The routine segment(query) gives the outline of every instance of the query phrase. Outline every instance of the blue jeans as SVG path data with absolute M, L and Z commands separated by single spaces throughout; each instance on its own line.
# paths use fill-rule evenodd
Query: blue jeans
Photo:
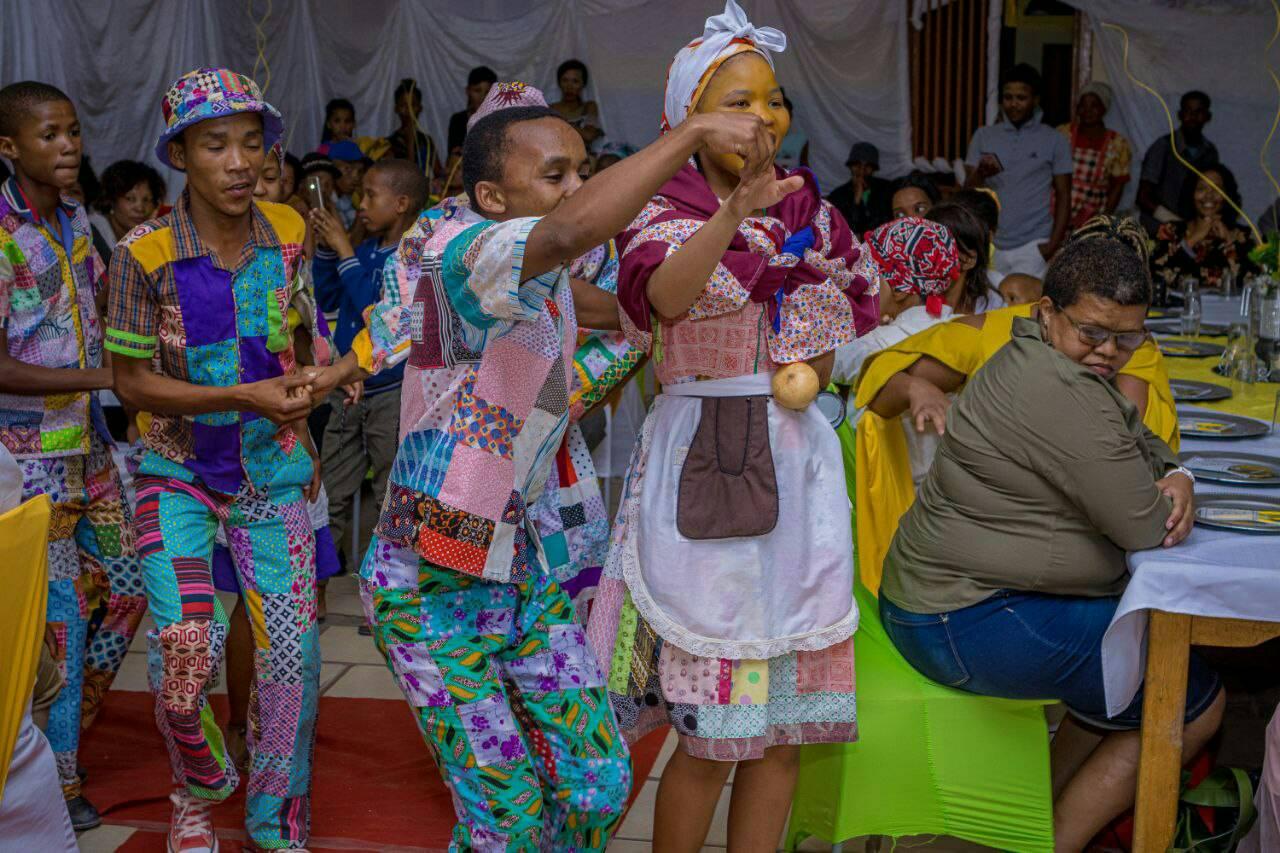
M 883 626 L 898 650 L 913 667 L 935 682 L 976 694 L 1015 699 L 1050 699 L 1062 701 L 1075 716 L 1096 727 L 1115 730 L 1134 730 L 1140 727 L 1143 693 L 1141 687 L 1129 706 L 1115 717 L 1107 717 L 1100 649 L 1102 639 L 1120 600 L 1116 597 L 1094 598 L 1060 596 L 1001 590 L 975 605 L 940 614 L 917 614 L 901 609 L 881 595 L 879 602 Z M 1193 651 L 1190 658 L 1185 720 L 1191 722 L 1207 709 L 1221 688 L 1219 677 Z

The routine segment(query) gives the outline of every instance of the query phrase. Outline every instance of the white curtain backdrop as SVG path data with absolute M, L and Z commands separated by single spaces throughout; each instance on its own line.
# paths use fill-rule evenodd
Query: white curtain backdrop
M 150 150 L 162 126 L 159 104 L 163 92 L 178 75 L 197 66 L 223 64 L 253 75 L 285 117 L 290 151 L 301 156 L 319 143 L 325 101 L 339 95 L 355 102 L 359 135 L 383 136 L 395 127 L 391 94 L 401 77 L 416 77 L 424 94 L 423 128 L 442 146 L 449 116 L 465 105 L 463 90 L 468 69 L 481 63 L 494 68 L 500 79 L 521 79 L 543 88 L 550 101 L 559 98 L 553 74 L 560 61 L 576 56 L 591 69 L 589 95 L 599 102 L 608 139 L 643 145 L 656 136 L 667 67 L 676 50 L 701 32 L 703 19 L 722 10 L 723 0 L 272 0 L 62 0 L 56 3 L 0 0 L 0 85 L 24 79 L 38 79 L 64 88 L 76 103 L 85 131 L 85 145 L 96 171 L 121 158 L 141 159 L 159 166 Z M 910 124 L 905 3 L 874 0 L 741 0 L 753 23 L 778 27 L 788 34 L 791 46 L 777 60 L 779 77 L 796 107 L 796 124 L 810 136 L 810 159 L 825 190 L 848 179 L 843 162 L 852 141 L 869 141 L 880 147 L 882 174 L 897 175 L 909 169 Z M 266 48 L 259 58 L 255 28 L 260 21 Z M 177 193 L 181 178 L 163 171 Z
M 1107 125 L 1128 136 L 1134 148 L 1132 184 L 1136 186 L 1145 149 L 1159 136 L 1168 134 L 1168 125 L 1158 99 L 1129 80 L 1123 66 L 1123 36 L 1103 23 L 1122 26 L 1129 34 L 1129 71 L 1137 78 L 1158 91 L 1169 106 L 1176 127 L 1179 96 L 1191 88 L 1205 91 L 1212 99 L 1213 119 L 1204 132 L 1217 146 L 1222 162 L 1230 168 L 1239 182 L 1246 213 L 1255 218 L 1277 195 L 1260 166 L 1260 154 L 1280 101 L 1268 72 L 1266 47 L 1276 28 L 1276 14 L 1267 0 L 1067 0 L 1086 14 L 1094 36 L 1095 56 L 1114 92 L 1114 102 L 1106 118 Z M 1267 158 L 1273 173 L 1280 174 L 1280 132 Z M 1280 50 L 1279 41 L 1269 57 L 1274 60 Z

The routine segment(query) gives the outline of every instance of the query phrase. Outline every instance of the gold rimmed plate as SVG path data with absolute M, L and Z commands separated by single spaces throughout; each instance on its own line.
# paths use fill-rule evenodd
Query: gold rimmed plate
M 1214 439 L 1227 440 L 1253 438 L 1267 434 L 1270 428 L 1265 422 L 1242 416 L 1208 410 L 1188 409 L 1179 409 L 1177 413 L 1179 432 L 1183 438 Z
M 1280 535 L 1280 499 L 1262 496 L 1196 495 L 1195 523 L 1201 526 L 1246 533 Z
M 1177 379 L 1171 379 L 1169 383 L 1175 402 L 1209 402 L 1229 399 L 1232 395 L 1232 391 L 1226 386 L 1193 380 Z
M 1160 335 L 1179 335 L 1184 334 L 1180 320 L 1176 318 L 1154 318 L 1146 320 L 1146 327 L 1150 332 Z M 1229 330 L 1227 326 L 1221 324 L 1207 323 L 1202 323 L 1199 330 L 1201 335 L 1210 336 L 1225 336 Z
M 1194 473 L 1198 481 L 1203 481 L 1234 485 L 1269 487 L 1280 486 L 1280 458 L 1258 454 L 1239 453 L 1228 451 L 1188 451 L 1180 454 L 1180 462 Z

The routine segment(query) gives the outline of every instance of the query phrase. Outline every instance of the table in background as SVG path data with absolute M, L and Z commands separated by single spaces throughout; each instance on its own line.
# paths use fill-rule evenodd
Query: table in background
M 1189 649 L 1192 644 L 1246 647 L 1280 635 L 1280 538 L 1195 527 L 1186 541 L 1174 549 L 1153 549 L 1128 555 L 1132 576 L 1101 645 L 1108 714 L 1118 713 L 1130 703 L 1145 675 L 1142 745 L 1135 816 L 1134 850 L 1166 850 L 1172 842 L 1181 769 L 1181 752 Z M 1209 372 L 1218 359 L 1165 359 L 1171 377 L 1230 384 L 1237 396 L 1205 408 L 1270 419 L 1278 384 L 1236 384 Z M 1280 431 L 1260 438 L 1239 440 L 1183 439 L 1181 452 L 1232 450 L 1280 457 Z M 1280 495 L 1280 489 L 1223 485 L 1199 480 L 1196 496 L 1227 493 Z

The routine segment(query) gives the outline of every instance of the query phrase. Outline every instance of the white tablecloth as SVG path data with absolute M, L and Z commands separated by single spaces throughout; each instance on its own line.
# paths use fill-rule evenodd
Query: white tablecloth
M 1280 536 L 1235 533 L 1196 526 L 1187 540 L 1175 547 L 1130 553 L 1128 563 L 1132 576 L 1103 640 L 1101 650 L 1108 715 L 1116 714 L 1128 707 L 1141 683 L 1145 668 L 1147 609 L 1203 616 L 1223 617 L 1280 622 Z M 1182 452 L 1226 450 L 1280 456 L 1280 430 L 1268 436 L 1237 441 L 1183 440 Z M 1197 496 L 1218 493 L 1258 493 L 1280 497 L 1280 488 L 1235 487 L 1199 480 L 1196 487 Z

